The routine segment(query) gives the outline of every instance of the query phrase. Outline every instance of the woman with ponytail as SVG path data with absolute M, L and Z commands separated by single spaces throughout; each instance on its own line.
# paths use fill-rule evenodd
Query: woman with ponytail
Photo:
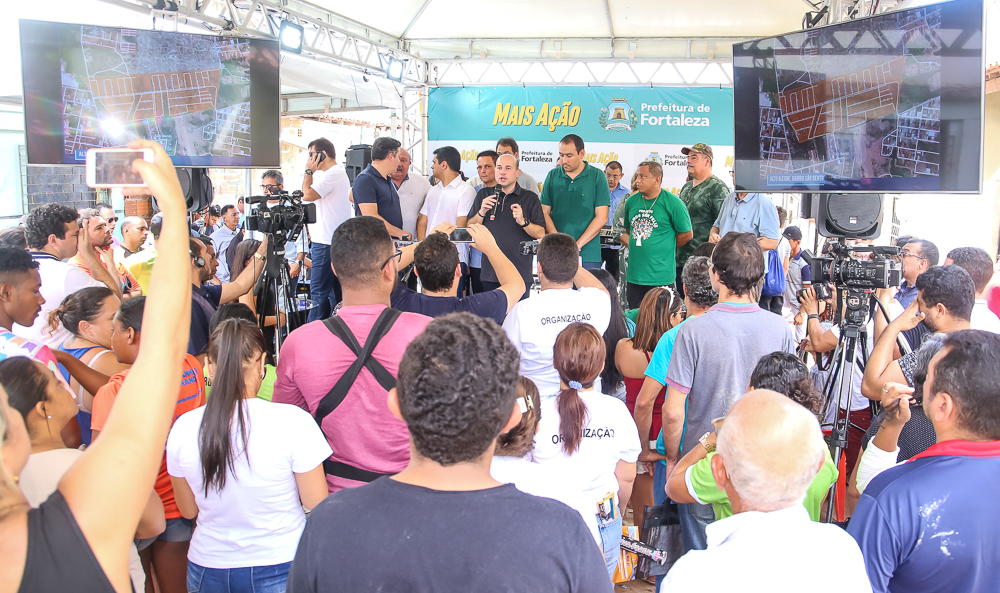
M 632 417 L 624 403 L 594 390 L 595 381 L 604 368 L 605 346 L 602 336 L 590 325 L 578 322 L 569 325 L 557 337 L 554 347 L 553 363 L 560 376 L 560 392 L 558 396 L 544 400 L 540 406 L 541 416 L 532 457 L 545 471 L 559 480 L 570 490 L 581 495 L 590 507 L 590 521 L 597 525 L 600 538 L 598 542 L 604 553 L 609 575 L 613 575 L 618 562 L 622 530 L 622 517 L 625 504 L 630 498 L 636 471 L 636 460 L 641 449 L 638 432 Z
M 67 296 L 58 307 L 49 313 L 48 324 L 53 331 L 61 325 L 74 336 L 57 346 L 54 353 L 59 361 L 68 356 L 76 359 L 103 375 L 112 376 L 126 369 L 131 365 L 120 363 L 112 353 L 113 321 L 119 309 L 120 301 L 111 290 L 105 287 L 91 287 L 82 289 Z M 64 366 L 59 368 L 68 383 L 80 409 L 78 417 L 83 445 L 91 445 L 91 414 L 95 392 L 87 391 Z
M 188 553 L 187 585 L 189 591 L 234 593 L 259 591 L 284 592 L 289 569 L 306 522 L 302 506 L 312 509 L 329 494 L 322 462 L 333 452 L 312 416 L 295 406 L 268 402 L 255 396 L 266 373 L 263 335 L 255 324 L 237 318 L 222 321 L 211 334 L 206 371 L 214 386 L 207 405 L 178 418 L 167 441 L 167 466 L 181 513 L 187 518 L 199 520 Z

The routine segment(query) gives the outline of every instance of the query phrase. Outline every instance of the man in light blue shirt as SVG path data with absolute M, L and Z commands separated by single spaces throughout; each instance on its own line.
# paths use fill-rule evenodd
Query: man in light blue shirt
M 219 263 L 215 276 L 224 284 L 230 281 L 229 267 L 226 255 L 229 245 L 237 235 L 241 234 L 240 221 L 240 213 L 236 205 L 228 204 L 222 207 L 222 224 L 212 233 L 211 238 L 218 256 Z
M 615 211 L 620 202 L 632 193 L 627 186 L 623 186 L 620 182 L 623 177 L 623 170 L 621 164 L 617 161 L 610 161 L 606 166 L 605 171 L 611 196 L 611 204 L 609 210 L 608 227 L 613 226 L 613 219 Z M 621 247 L 617 245 L 602 247 L 601 253 L 605 268 L 619 284 L 623 281 L 619 276 L 620 269 L 619 251 Z
M 777 248 L 780 237 L 780 228 L 777 210 L 770 198 L 764 194 L 731 192 L 723 203 L 718 216 L 710 231 L 709 242 L 718 243 L 728 232 L 753 233 L 757 238 L 761 248 L 764 253 L 765 275 L 768 269 L 768 258 L 766 252 Z

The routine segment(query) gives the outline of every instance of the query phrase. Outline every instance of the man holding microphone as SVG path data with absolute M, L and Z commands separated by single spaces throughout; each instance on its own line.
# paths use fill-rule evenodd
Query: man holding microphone
M 483 224 L 493 235 L 502 253 L 512 261 L 525 282 L 525 298 L 529 293 L 533 278 L 532 255 L 521 255 L 520 242 L 539 239 L 545 235 L 545 220 L 537 194 L 518 185 L 519 163 L 513 155 L 505 154 L 497 158 L 495 172 L 497 183 L 495 187 L 485 187 L 478 191 L 468 216 L 468 224 Z M 485 290 L 494 290 L 501 286 L 493 267 L 488 258 L 484 258 L 482 264 L 482 282 Z

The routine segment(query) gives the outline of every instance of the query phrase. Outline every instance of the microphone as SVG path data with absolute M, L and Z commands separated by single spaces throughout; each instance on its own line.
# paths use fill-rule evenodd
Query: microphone
M 499 205 L 501 200 L 505 198 L 505 194 L 499 184 L 497 184 L 495 193 L 496 199 L 490 218 L 491 221 L 495 220 L 495 216 Z

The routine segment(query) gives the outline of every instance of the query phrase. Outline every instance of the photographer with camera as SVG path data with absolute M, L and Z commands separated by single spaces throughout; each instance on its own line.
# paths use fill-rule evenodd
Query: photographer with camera
M 302 200 L 316 204 L 316 222 L 307 226 L 312 241 L 311 258 L 313 264 L 310 285 L 310 297 L 318 305 L 309 310 L 308 321 L 327 318 L 342 297 L 342 291 L 337 276 L 333 273 L 329 256 L 331 239 L 338 226 L 353 216 L 352 206 L 348 198 L 350 183 L 344 166 L 337 163 L 335 148 L 327 138 L 318 138 L 308 144 L 309 155 L 302 186 Z
M 917 357 L 916 350 L 894 361 L 893 356 L 898 335 L 903 332 L 914 328 L 922 321 L 931 332 L 948 334 L 952 332 L 970 328 L 970 320 L 975 301 L 975 286 L 970 274 L 960 267 L 953 265 L 933 268 L 919 275 L 915 283 L 918 294 L 904 313 L 893 320 L 879 337 L 871 353 L 864 374 L 862 393 L 872 400 L 881 400 L 887 382 L 903 383 L 912 386 Z
M 289 267 L 289 276 L 293 285 L 290 289 L 294 291 L 304 263 L 306 254 L 300 245 L 303 241 L 304 233 L 296 242 L 285 242 L 285 258 Z M 275 199 L 267 201 L 267 206 L 272 207 L 278 205 L 282 195 L 286 194 L 283 185 L 283 174 L 277 170 L 267 170 L 262 174 L 261 185 L 264 195 L 275 196 Z M 260 233 L 250 232 L 253 238 L 260 240 Z M 303 201 L 307 201 L 303 196 Z M 253 212 L 257 212 L 256 207 Z
M 797 293 L 801 306 L 801 314 L 807 317 L 806 327 L 807 331 L 805 351 L 821 355 L 836 350 L 841 338 L 841 325 L 825 322 L 819 320 L 819 300 L 824 300 L 827 306 L 837 310 L 840 304 L 836 300 L 837 291 L 825 285 L 819 285 L 819 289 L 810 286 L 802 289 Z M 844 451 L 848 473 L 852 470 L 861 450 L 861 443 L 865 432 L 871 424 L 873 418 L 870 403 L 861 390 L 864 373 L 864 363 L 860 349 L 855 354 L 856 364 L 851 382 L 849 401 L 840 402 L 840 408 L 836 410 L 838 420 L 847 417 L 847 405 L 850 411 L 849 417 L 850 425 L 847 436 L 847 445 Z M 834 371 L 832 362 L 825 371 L 815 367 L 813 371 L 814 378 L 822 389 L 826 385 L 830 374 Z M 874 347 L 874 321 L 868 318 L 865 327 L 866 340 L 865 350 L 870 353 Z M 834 407 L 829 406 L 825 422 L 833 422 Z M 817 291 L 825 298 L 817 299 Z
M 1000 336 L 986 331 L 966 330 L 949 333 L 928 367 L 920 406 L 933 425 L 937 443 L 898 467 L 890 468 L 870 481 L 862 494 L 847 529 L 860 545 L 873 590 L 911 593 L 952 592 L 982 593 L 1000 590 L 1000 573 L 995 569 L 1000 559 L 992 494 L 1000 488 L 1000 344 Z M 925 278 L 935 272 L 957 268 L 949 266 L 924 273 L 917 279 L 918 302 L 935 298 Z M 926 320 L 943 321 L 940 302 L 926 309 Z M 899 398 L 900 421 L 905 420 L 908 393 Z M 963 294 L 951 303 L 957 309 L 972 302 Z M 931 284 L 949 284 L 943 274 Z M 925 314 L 913 316 L 909 310 L 903 317 L 918 318 Z
M 415 262 L 415 272 L 422 282 L 423 291 L 419 294 L 401 283 L 392 296 L 391 305 L 394 309 L 438 317 L 455 312 L 469 312 L 501 324 L 509 311 L 519 300 L 524 291 L 523 280 L 515 267 L 500 250 L 494 237 L 483 225 L 475 224 L 469 226 L 468 230 L 474 241 L 473 245 L 483 253 L 486 259 L 495 265 L 502 282 L 499 288 L 462 297 L 457 294 L 461 270 L 458 249 L 447 237 L 456 227 L 444 221 L 433 229 L 423 241 L 402 249 L 399 265 L 402 269 Z

